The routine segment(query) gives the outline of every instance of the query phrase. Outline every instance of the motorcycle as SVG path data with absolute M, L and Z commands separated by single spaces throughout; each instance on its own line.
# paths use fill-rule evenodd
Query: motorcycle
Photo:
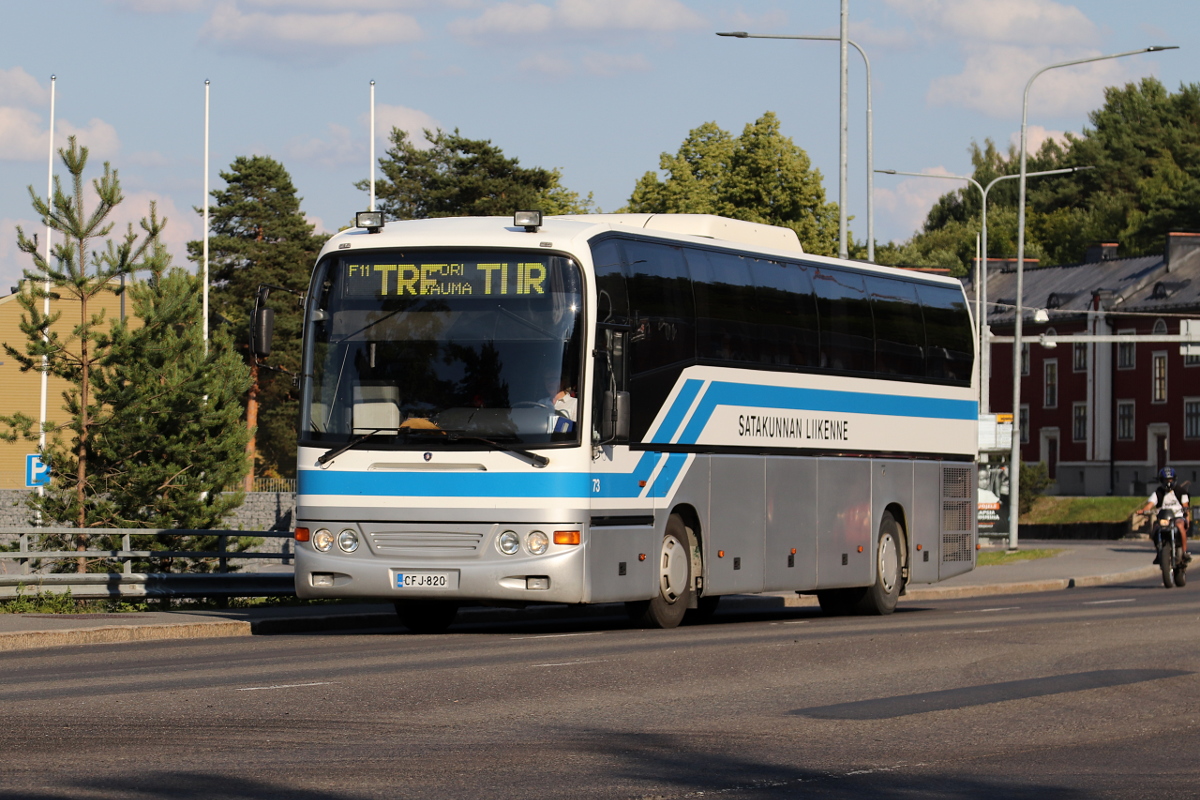
M 1151 540 L 1155 545 L 1158 555 L 1156 562 L 1160 566 L 1164 586 L 1168 588 L 1186 586 L 1186 566 L 1178 529 L 1171 511 L 1163 509 L 1158 512 L 1152 523 Z

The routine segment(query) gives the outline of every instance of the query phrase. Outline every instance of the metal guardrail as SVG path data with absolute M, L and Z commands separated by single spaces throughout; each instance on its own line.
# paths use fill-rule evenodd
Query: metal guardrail
M 35 592 L 62 593 L 69 591 L 73 597 L 81 599 L 121 599 L 126 598 L 276 596 L 294 594 L 292 573 L 228 572 L 230 559 L 280 562 L 283 567 L 292 565 L 292 533 L 288 531 L 199 530 L 189 529 L 97 529 L 20 527 L 0 529 L 0 542 L 17 543 L 17 549 L 0 551 L 0 598 L 10 598 Z M 213 551 L 133 549 L 134 537 L 163 536 L 217 536 L 219 549 Z M 217 559 L 217 572 L 207 573 L 132 572 L 133 561 L 159 558 Z M 40 550 L 35 547 L 37 536 L 64 535 L 74 537 L 121 537 L 121 545 L 118 549 Z M 30 562 L 74 560 L 78 558 L 119 560 L 123 571 L 86 573 L 34 571 Z M 247 537 L 283 541 L 279 551 L 245 550 L 231 551 L 227 545 L 229 539 Z M 9 564 L 18 569 L 9 573 Z

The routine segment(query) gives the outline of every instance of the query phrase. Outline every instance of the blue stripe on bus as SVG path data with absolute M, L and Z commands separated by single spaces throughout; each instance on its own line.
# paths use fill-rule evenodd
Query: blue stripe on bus
M 720 406 L 754 407 L 768 409 L 835 412 L 921 418 L 965 420 L 977 420 L 978 406 L 975 401 L 802 388 L 754 385 L 714 381 L 706 391 L 679 440 L 680 444 L 695 444 L 716 408 Z M 653 443 L 666 444 L 666 440 L 655 439 Z
M 656 498 L 664 498 L 668 496 L 688 458 L 688 454 L 680 453 L 673 453 L 668 455 L 667 461 L 648 492 L 648 496 Z
M 514 473 L 484 472 L 454 473 L 452 477 L 445 473 L 432 474 L 419 472 L 331 471 L 309 469 L 298 471 L 298 493 L 314 495 L 453 497 L 574 498 L 597 496 L 592 490 L 593 475 L 588 473 Z M 617 478 L 633 480 L 633 476 L 612 476 Z
M 702 380 L 688 379 L 678 393 L 660 427 L 650 438 L 651 441 L 662 442 L 669 442 L 683 420 L 686 413 L 703 384 Z

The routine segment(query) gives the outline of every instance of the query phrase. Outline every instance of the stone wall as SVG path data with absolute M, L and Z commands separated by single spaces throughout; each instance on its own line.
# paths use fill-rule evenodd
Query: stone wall
M 246 494 L 244 503 L 229 517 L 227 528 L 233 530 L 290 530 L 293 525 L 295 498 L 294 493 L 278 493 L 257 492 Z M 25 504 L 26 498 L 31 490 L 0 490 L 0 527 L 21 527 L 31 524 L 31 512 Z

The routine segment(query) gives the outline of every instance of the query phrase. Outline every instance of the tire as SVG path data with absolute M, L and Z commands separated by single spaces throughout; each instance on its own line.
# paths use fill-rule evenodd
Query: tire
M 1174 567 L 1170 544 L 1165 544 L 1160 550 L 1160 565 L 1164 587 L 1169 589 L 1174 587 Z
M 824 615 L 831 616 L 844 616 L 854 613 L 856 607 L 866 594 L 866 588 L 851 588 L 847 589 L 835 589 L 821 590 L 816 592 L 819 604 Z
M 1186 567 L 1181 565 L 1174 570 L 1174 582 L 1176 587 L 1184 587 L 1186 584 Z
M 688 609 L 692 591 L 691 557 L 688 530 L 681 517 L 672 514 L 667 523 L 657 564 L 658 594 L 650 600 L 627 603 L 626 607 L 632 622 L 646 627 L 666 629 L 677 627 L 682 621 Z
M 874 584 L 866 589 L 863 595 L 857 602 L 854 610 L 858 613 L 866 615 L 885 615 L 894 612 L 904 581 L 903 576 L 903 555 L 902 551 L 903 533 L 900 525 L 890 512 L 885 512 L 881 520 L 876 553 L 876 579 Z
M 697 599 L 697 607 L 686 611 L 684 619 L 684 624 L 700 624 L 710 621 L 718 608 L 721 596 L 717 595 L 715 596 L 702 596 Z
M 417 600 L 395 601 L 395 609 L 402 624 L 413 634 L 443 634 L 456 618 L 458 606 L 453 603 L 445 601 Z

